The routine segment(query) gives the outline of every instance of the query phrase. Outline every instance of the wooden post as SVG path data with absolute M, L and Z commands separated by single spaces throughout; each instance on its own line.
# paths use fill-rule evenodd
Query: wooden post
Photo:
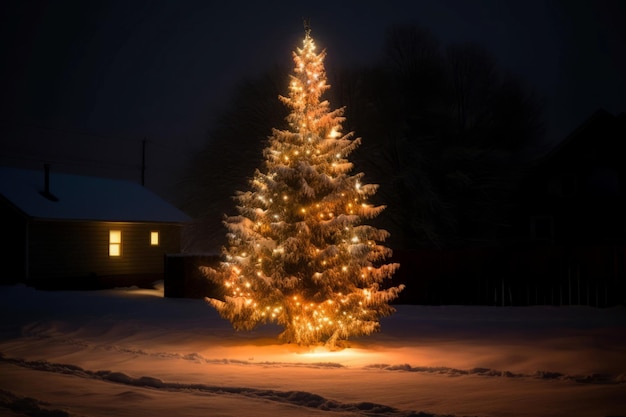
M 146 139 L 145 136 L 142 142 L 142 154 L 141 175 L 141 185 L 145 187 L 145 183 L 146 157 Z
M 572 300 L 571 281 L 571 265 L 568 269 L 568 305 L 572 306 Z
M 578 267 L 576 272 L 577 274 L 577 305 L 581 305 L 581 301 L 580 286 L 580 267 Z

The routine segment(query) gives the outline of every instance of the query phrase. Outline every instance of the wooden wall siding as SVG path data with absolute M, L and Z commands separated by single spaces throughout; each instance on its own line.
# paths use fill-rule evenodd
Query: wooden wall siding
M 0 261 L 2 265 L 0 272 L 0 283 L 9 284 L 19 282 L 24 280 L 26 276 L 26 244 L 27 222 L 25 217 L 14 207 L 0 196 L 0 227 L 2 238 L 2 250 L 0 250 Z
M 30 226 L 29 241 L 29 250 L 30 278 L 35 279 L 61 277 L 102 276 L 132 274 L 163 274 L 164 254 L 180 252 L 180 226 L 169 224 L 100 222 L 32 221 Z M 122 230 L 122 254 L 118 257 L 109 257 L 109 230 Z M 150 231 L 160 231 L 160 246 L 150 246 Z

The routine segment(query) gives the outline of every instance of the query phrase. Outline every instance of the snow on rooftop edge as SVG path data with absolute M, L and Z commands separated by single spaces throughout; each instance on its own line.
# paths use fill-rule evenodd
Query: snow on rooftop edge
M 51 200 L 42 195 L 45 187 L 45 171 L 0 167 L 0 194 L 27 215 L 31 217 L 43 219 L 158 222 L 184 223 L 191 220 L 189 216 L 145 187 L 130 181 L 53 172 L 49 175 L 49 191 L 58 201 Z

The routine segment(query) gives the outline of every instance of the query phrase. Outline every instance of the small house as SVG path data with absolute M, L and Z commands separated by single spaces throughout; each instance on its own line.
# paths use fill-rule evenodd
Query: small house
M 182 226 L 191 220 L 187 215 L 146 188 L 136 183 L 128 181 L 51 172 L 47 166 L 42 171 L 0 167 L 0 225 L 4 242 L 0 257 L 1 263 L 0 283 L 22 282 L 37 287 L 53 289 L 83 289 L 133 285 L 142 286 L 163 278 L 165 254 L 180 253 Z

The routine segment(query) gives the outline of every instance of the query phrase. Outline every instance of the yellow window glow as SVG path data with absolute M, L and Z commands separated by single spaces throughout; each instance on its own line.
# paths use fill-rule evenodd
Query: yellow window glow
M 121 242 L 122 244 L 121 235 L 121 230 L 110 230 L 109 235 L 109 256 L 114 257 L 121 256 Z
M 159 244 L 159 232 L 157 231 L 151 231 L 150 234 L 150 245 L 153 246 L 158 246 Z

